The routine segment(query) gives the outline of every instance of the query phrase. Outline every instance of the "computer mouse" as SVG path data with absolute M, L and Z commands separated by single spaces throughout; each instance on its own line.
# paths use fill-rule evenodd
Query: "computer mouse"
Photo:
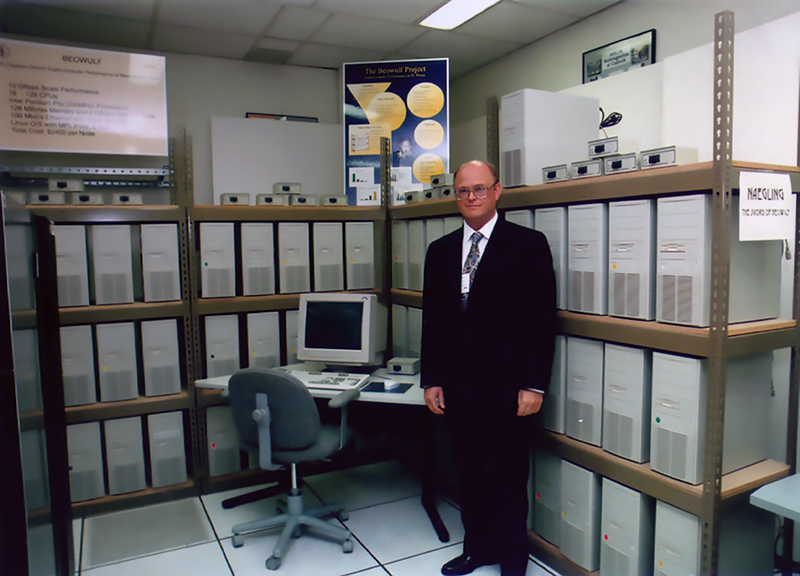
M 387 390 L 391 390 L 397 388 L 400 384 L 399 382 L 392 380 L 385 380 L 383 381 L 384 389 Z

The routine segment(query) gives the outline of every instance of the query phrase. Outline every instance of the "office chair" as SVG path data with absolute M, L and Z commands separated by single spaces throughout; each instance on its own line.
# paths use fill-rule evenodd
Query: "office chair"
M 232 528 L 234 547 L 242 546 L 245 533 L 283 526 L 283 530 L 270 558 L 265 562 L 268 570 L 278 570 L 293 537 L 301 536 L 304 525 L 341 542 L 345 554 L 354 551 L 350 530 L 319 520 L 322 516 L 335 515 L 342 521 L 349 516 L 340 504 L 330 504 L 304 510 L 297 472 L 297 463 L 327 458 L 344 447 L 349 435 L 346 423 L 346 404 L 359 395 L 359 390 L 348 390 L 331 399 L 329 406 L 343 410 L 340 427 L 321 425 L 318 410 L 309 390 L 298 379 L 281 370 L 251 368 L 239 371 L 230 378 L 229 387 L 230 403 L 243 448 L 259 456 L 261 469 L 276 470 L 288 465 L 291 473 L 291 486 L 285 511 L 277 516 L 237 525 Z

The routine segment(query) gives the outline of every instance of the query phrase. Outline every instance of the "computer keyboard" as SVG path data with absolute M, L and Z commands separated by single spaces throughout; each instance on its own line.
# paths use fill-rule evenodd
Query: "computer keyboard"
M 302 382 L 306 387 L 316 389 L 341 390 L 346 390 L 360 387 L 369 378 L 369 374 L 360 374 L 312 371 L 292 370 L 288 370 L 287 372 Z

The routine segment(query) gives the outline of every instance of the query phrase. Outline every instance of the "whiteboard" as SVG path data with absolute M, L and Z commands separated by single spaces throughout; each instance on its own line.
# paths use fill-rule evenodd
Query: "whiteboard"
M 341 125 L 285 121 L 254 118 L 232 118 L 214 117 L 211 121 L 213 192 L 214 204 L 219 204 L 221 195 L 226 193 L 249 194 L 250 204 L 255 204 L 256 194 L 272 193 L 273 184 L 279 182 L 295 182 L 301 184 L 301 193 L 305 195 L 344 195 L 343 140 Z

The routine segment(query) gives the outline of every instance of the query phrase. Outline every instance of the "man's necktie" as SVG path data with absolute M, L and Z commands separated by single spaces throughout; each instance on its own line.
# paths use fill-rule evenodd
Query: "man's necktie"
M 470 291 L 480 255 L 479 246 L 479 242 L 483 237 L 481 233 L 476 231 L 471 235 L 471 246 L 463 267 L 462 274 L 469 274 L 469 285 Z M 462 303 L 466 304 L 468 298 L 469 292 L 464 292 L 462 295 Z

